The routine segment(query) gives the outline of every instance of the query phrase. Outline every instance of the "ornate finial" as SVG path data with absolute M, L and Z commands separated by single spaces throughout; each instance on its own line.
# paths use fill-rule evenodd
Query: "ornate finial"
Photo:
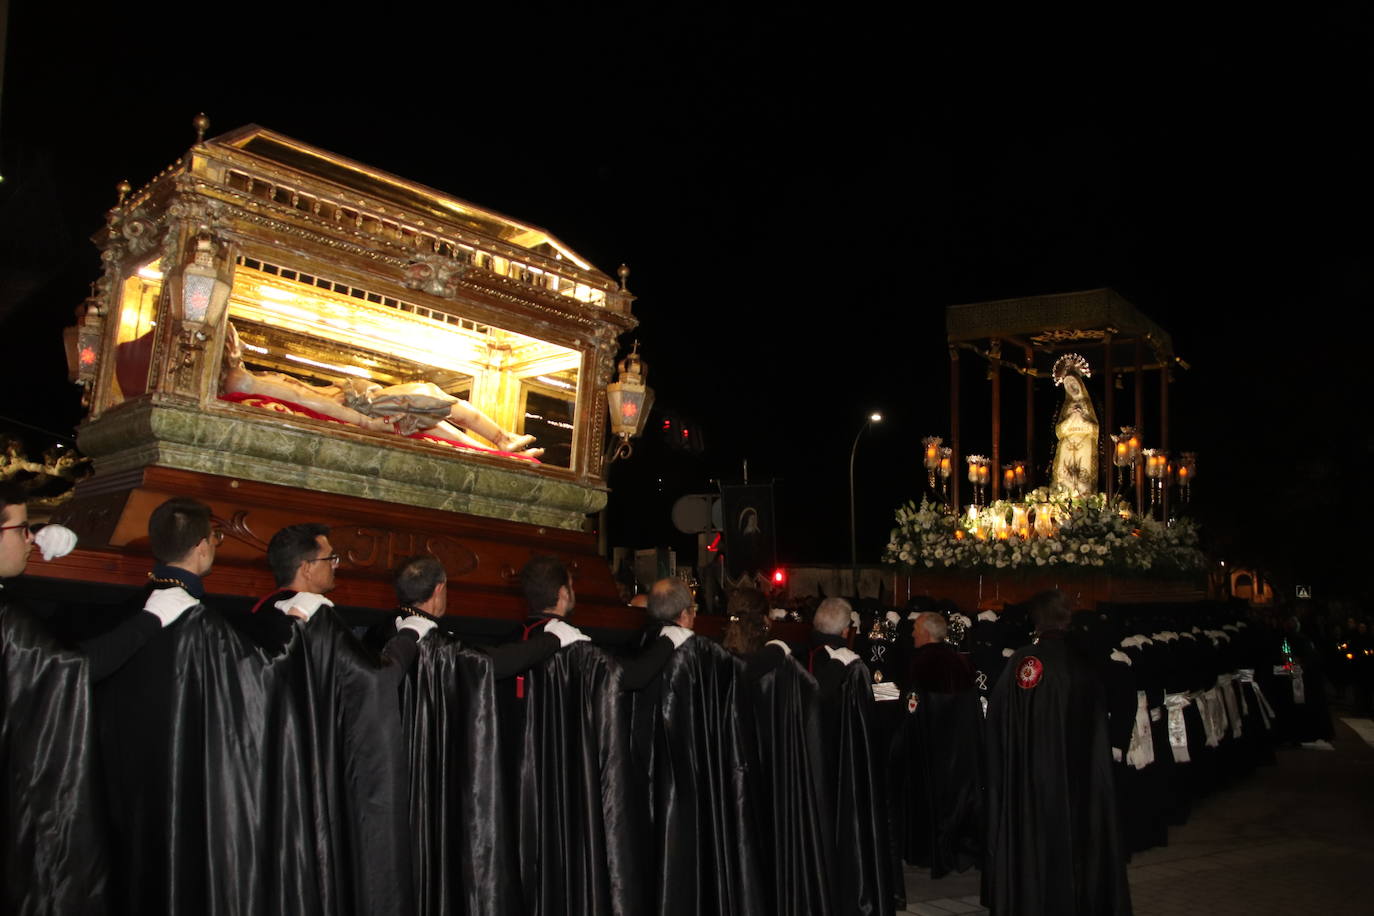
M 627 280 L 630 273 L 630 270 L 627 265 L 622 263 L 619 267 L 617 272 L 620 279 L 620 286 L 622 291 L 628 292 Z
M 122 205 L 126 197 L 131 193 L 132 189 L 130 182 L 126 179 L 119 182 L 116 187 L 117 195 L 117 205 Z
M 193 126 L 195 127 L 197 136 L 196 141 L 197 144 L 203 142 L 205 134 L 211 124 L 208 118 L 202 111 L 193 120 Z
M 1055 363 L 1052 370 L 1052 375 L 1056 385 L 1062 385 L 1064 379 L 1069 373 L 1078 374 L 1082 379 L 1091 378 L 1091 370 L 1087 361 L 1084 357 L 1076 353 L 1070 353 L 1060 357 Z

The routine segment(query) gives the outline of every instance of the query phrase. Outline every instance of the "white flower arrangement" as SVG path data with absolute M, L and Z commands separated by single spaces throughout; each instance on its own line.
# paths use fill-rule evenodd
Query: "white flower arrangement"
M 1067 567 L 1138 575 L 1150 572 L 1186 572 L 1202 569 L 1206 562 L 1198 546 L 1197 528 L 1189 519 L 1180 519 L 1169 525 L 1137 516 L 1120 506 L 1110 505 L 1105 493 L 1084 497 L 1052 493 L 1045 487 L 1029 493 L 1024 504 L 996 501 L 973 517 L 949 515 L 923 498 L 919 506 L 910 502 L 896 509 L 896 522 L 884 555 L 884 561 L 912 568 L 945 569 L 1014 569 L 1038 567 Z M 1010 527 L 1015 508 L 1027 508 L 1054 520 L 1052 526 L 1041 519 L 1023 528 L 1024 538 Z

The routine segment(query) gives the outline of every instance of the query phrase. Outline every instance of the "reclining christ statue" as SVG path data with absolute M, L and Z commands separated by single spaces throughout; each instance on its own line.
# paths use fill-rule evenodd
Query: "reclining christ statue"
M 341 384 L 313 385 L 282 373 L 250 370 L 243 366 L 242 346 L 233 323 L 229 323 L 220 388 L 221 394 L 251 395 L 296 404 L 320 415 L 368 429 L 407 435 L 418 433 L 453 444 L 486 450 L 494 449 L 533 459 L 543 454 L 544 449 L 530 447 L 536 437 L 509 432 L 476 407 L 428 382 L 407 383 L 385 387 L 358 379 L 347 379 Z M 471 432 L 489 441 L 490 445 L 473 438 Z

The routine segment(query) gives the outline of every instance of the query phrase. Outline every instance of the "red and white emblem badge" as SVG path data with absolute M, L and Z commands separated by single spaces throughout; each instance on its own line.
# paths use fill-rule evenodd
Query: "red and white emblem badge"
M 1040 681 L 1043 673 L 1043 664 L 1036 656 L 1026 656 L 1021 663 L 1017 671 L 1017 684 L 1024 689 L 1030 689 L 1036 687 Z
M 917 693 L 913 692 L 908 696 L 907 707 L 909 713 L 914 714 L 918 707 L 918 698 Z

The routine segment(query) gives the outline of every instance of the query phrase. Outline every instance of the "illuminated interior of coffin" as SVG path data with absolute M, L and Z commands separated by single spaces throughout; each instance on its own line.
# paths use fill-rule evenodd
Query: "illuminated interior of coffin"
M 218 397 L 285 416 L 354 423 L 384 436 L 400 434 L 444 448 L 471 448 L 564 467 L 572 467 L 582 353 L 570 348 L 379 293 L 247 257 L 238 258 L 229 305 L 229 334 Z M 149 262 L 125 280 L 116 341 L 116 401 L 146 392 L 151 341 L 162 280 L 159 262 Z M 427 405 L 433 416 L 417 419 L 413 410 L 400 419 L 354 416 L 352 393 L 365 389 L 391 396 L 401 392 L 406 405 Z M 457 399 L 450 422 L 441 422 L 447 399 Z

